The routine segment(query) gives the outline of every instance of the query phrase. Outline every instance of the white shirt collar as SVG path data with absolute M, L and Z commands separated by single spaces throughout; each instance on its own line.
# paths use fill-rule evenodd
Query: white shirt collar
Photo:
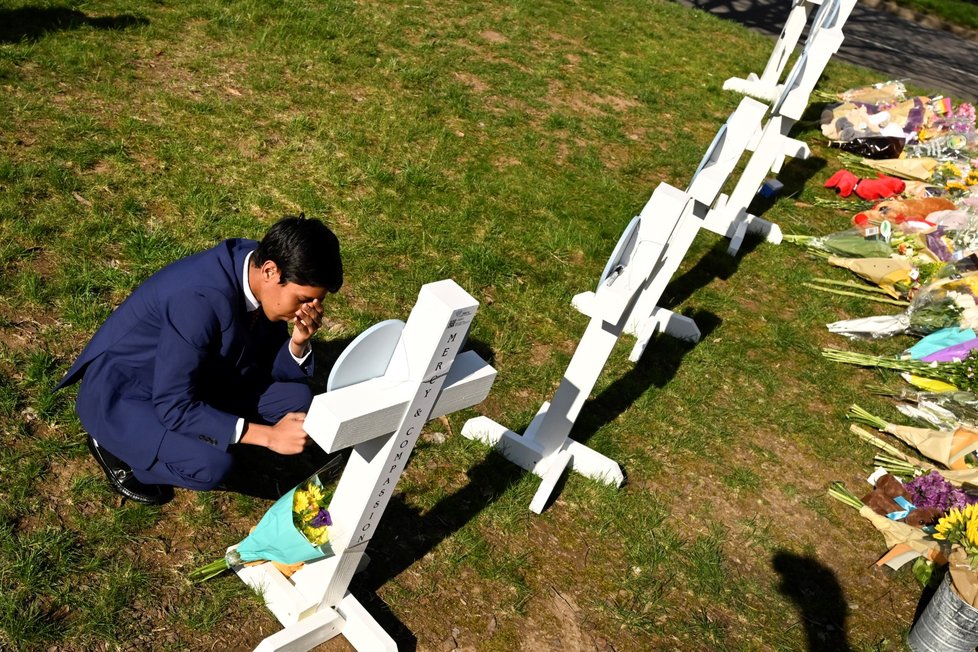
M 253 293 L 250 287 L 249 278 L 249 267 L 252 256 L 254 252 L 247 253 L 244 263 L 243 272 L 243 285 L 244 297 L 247 311 L 251 312 L 258 309 L 260 305 Z

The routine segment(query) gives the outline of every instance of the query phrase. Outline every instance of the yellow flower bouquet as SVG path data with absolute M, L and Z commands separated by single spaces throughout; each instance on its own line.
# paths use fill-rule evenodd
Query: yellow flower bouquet
M 331 494 L 324 489 L 322 478 L 332 476 L 339 459 L 328 464 L 277 500 L 268 510 L 246 538 L 228 551 L 224 557 L 197 569 L 190 573 L 190 581 L 199 582 L 207 580 L 235 566 L 254 562 L 273 561 L 284 573 L 288 567 L 295 567 L 305 562 L 331 555 L 332 550 L 329 544 L 329 529 L 333 524 L 328 510 Z

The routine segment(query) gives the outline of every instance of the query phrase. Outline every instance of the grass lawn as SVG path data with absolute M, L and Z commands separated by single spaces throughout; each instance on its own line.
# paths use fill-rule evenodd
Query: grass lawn
M 919 12 L 940 18 L 952 24 L 958 25 L 972 29 L 978 29 L 978 4 L 973 0 L 896 0 L 897 4 L 913 9 Z
M 617 492 L 572 474 L 549 510 L 537 517 L 526 509 L 539 481 L 457 434 L 466 419 L 482 413 L 520 432 L 554 390 L 587 323 L 569 301 L 594 285 L 620 232 L 661 181 L 684 188 L 712 137 L 741 98 L 720 90 L 724 79 L 762 69 L 773 42 L 731 23 L 666 1 L 434 2 L 201 0 L 196 2 L 38 0 L 0 5 L 0 650 L 250 650 L 280 625 L 233 575 L 194 587 L 185 575 L 243 537 L 270 503 L 266 496 L 181 491 L 162 509 L 120 503 L 86 450 L 70 391 L 51 391 L 99 324 L 143 279 L 169 261 L 231 236 L 259 237 L 282 214 L 302 212 L 328 220 L 341 239 L 348 279 L 342 291 L 327 300 L 328 326 L 318 334 L 319 384 L 344 343 L 377 320 L 406 317 L 422 284 L 450 277 L 481 302 L 470 340 L 500 372 L 485 404 L 428 425 L 371 547 L 372 563 L 351 586 L 408 650 L 806 650 L 811 649 L 900 650 L 921 594 L 907 570 L 895 574 L 873 568 L 884 542 L 868 523 L 824 494 L 833 479 L 858 490 L 874 452 L 847 433 L 844 413 L 852 401 L 897 420 L 865 387 L 897 380 L 823 361 L 821 346 L 850 347 L 825 331 L 825 322 L 888 310 L 802 287 L 813 276 L 847 277 L 791 246 L 749 242 L 740 258 L 728 258 L 724 238 L 700 233 L 665 296 L 664 306 L 695 318 L 705 336 L 696 347 L 658 336 L 640 364 L 628 363 L 629 338 L 616 348 L 572 435 L 622 464 L 628 483 Z M 790 233 L 824 233 L 845 228 L 851 213 L 813 206 L 836 163 L 813 121 L 795 130 L 813 149 L 812 159 L 785 165 L 785 192 L 764 215 Z M 881 80 L 867 71 L 833 62 L 819 87 L 830 92 Z M 867 352 L 897 352 L 907 341 L 852 344 Z M 289 467 L 293 460 L 263 459 L 267 468 Z M 321 649 L 347 649 L 339 639 Z

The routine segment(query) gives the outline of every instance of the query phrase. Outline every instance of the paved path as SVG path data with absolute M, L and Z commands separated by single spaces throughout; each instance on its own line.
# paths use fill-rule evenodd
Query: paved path
M 880 72 L 880 81 L 904 78 L 923 88 L 964 100 L 978 101 L 978 44 L 944 30 L 932 28 L 907 20 L 885 10 L 858 2 L 844 27 L 845 41 L 835 57 Z M 675 0 L 681 4 L 697 7 L 721 17 L 739 22 L 752 29 L 777 37 L 780 33 L 791 6 L 790 0 Z

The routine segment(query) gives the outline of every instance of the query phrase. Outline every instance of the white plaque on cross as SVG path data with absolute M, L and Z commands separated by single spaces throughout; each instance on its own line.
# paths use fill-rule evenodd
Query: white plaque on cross
M 459 353 L 479 303 L 450 279 L 423 286 L 407 322 L 383 322 L 353 342 L 337 364 L 345 364 L 342 373 L 332 374 L 328 391 L 315 397 L 304 426 L 311 438 L 327 452 L 352 447 L 350 458 L 331 499 L 329 510 L 333 522 L 329 539 L 336 555 L 309 563 L 287 580 L 270 564 L 235 569 L 240 577 L 263 595 L 266 604 L 285 627 L 262 642 L 255 651 L 305 651 L 341 633 L 359 651 L 396 650 L 394 641 L 374 620 L 348 590 L 351 579 L 365 559 L 365 550 L 374 534 L 423 427 L 429 419 L 482 402 L 489 391 L 497 373 L 474 352 Z

